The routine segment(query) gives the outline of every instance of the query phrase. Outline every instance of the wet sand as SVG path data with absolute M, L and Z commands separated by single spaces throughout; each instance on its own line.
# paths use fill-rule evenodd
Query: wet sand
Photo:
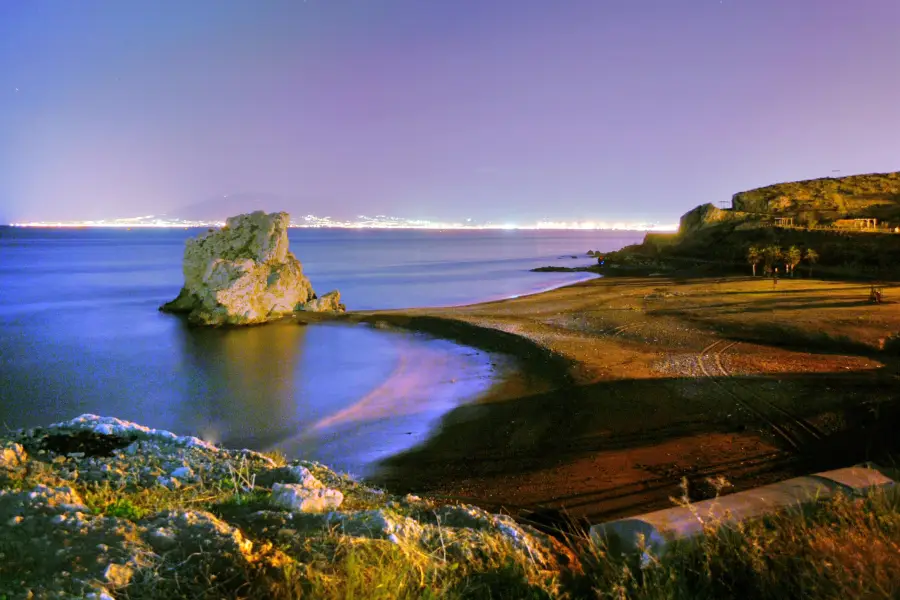
M 379 462 L 426 441 L 438 424 L 442 416 L 460 405 L 476 401 L 490 392 L 497 372 L 506 372 L 509 367 L 505 358 L 451 342 L 402 330 L 374 332 L 359 324 L 356 328 L 382 339 L 382 347 L 360 346 L 359 351 L 364 360 L 393 365 L 383 378 L 369 382 L 370 386 L 352 402 L 304 421 L 300 427 L 268 446 L 265 450 L 279 450 L 288 456 L 314 459 L 355 477 L 363 478 L 376 474 Z M 373 349 L 391 355 L 367 356 Z M 325 390 L 321 395 L 326 405 L 331 396 Z M 355 374 L 351 371 L 344 374 L 352 380 Z
M 782 279 L 777 288 L 762 278 L 671 279 L 648 277 L 597 279 L 540 294 L 503 301 L 454 308 L 348 313 L 343 319 L 425 332 L 513 358 L 516 363 L 480 401 L 452 409 L 424 444 L 387 460 L 372 480 L 397 492 L 412 492 L 470 502 L 535 520 L 557 518 L 560 512 L 592 522 L 669 506 L 684 477 L 694 500 L 713 494 L 707 478 L 725 476 L 736 491 L 803 473 L 878 459 L 898 449 L 892 425 L 900 415 L 897 359 L 877 350 L 879 336 L 900 332 L 900 303 L 868 305 L 866 284 Z M 886 299 L 900 299 L 900 287 L 887 287 Z

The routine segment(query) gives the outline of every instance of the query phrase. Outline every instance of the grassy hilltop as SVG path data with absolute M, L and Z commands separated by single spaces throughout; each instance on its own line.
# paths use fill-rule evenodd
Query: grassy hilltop
M 786 253 L 793 246 L 805 256 L 807 249 L 815 250 L 816 259 L 798 264 L 798 273 L 807 274 L 817 272 L 833 276 L 894 279 L 900 276 L 900 173 L 893 172 L 783 183 L 734 194 L 731 208 L 719 208 L 712 204 L 698 206 L 682 216 L 678 234 L 648 234 L 643 242 L 608 256 L 607 268 L 643 266 L 650 269 L 677 266 L 692 268 L 703 266 L 713 271 L 732 270 L 749 270 L 748 253 L 752 249 L 778 248 Z M 876 222 L 862 223 L 855 219 L 876 219 Z
M 732 210 L 755 213 L 769 213 L 788 216 L 796 216 L 803 224 L 814 224 L 824 220 L 835 220 L 846 217 L 875 218 L 882 220 L 900 220 L 900 171 L 891 173 L 855 175 L 839 178 L 825 178 L 795 182 L 781 183 L 735 194 L 732 199 Z

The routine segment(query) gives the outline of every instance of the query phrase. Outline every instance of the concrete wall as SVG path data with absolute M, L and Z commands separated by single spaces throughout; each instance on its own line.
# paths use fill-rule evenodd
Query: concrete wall
M 624 553 L 638 551 L 642 535 L 646 546 L 660 556 L 671 543 L 677 540 L 688 540 L 703 534 L 704 523 L 732 524 L 749 519 L 757 518 L 779 511 L 796 508 L 830 498 L 839 493 L 852 496 L 864 496 L 874 488 L 892 487 L 897 484 L 875 465 L 867 464 L 796 478 L 757 488 L 695 503 L 688 507 L 676 507 L 596 525 L 591 528 L 591 535 L 595 542 L 604 542 L 611 552 Z

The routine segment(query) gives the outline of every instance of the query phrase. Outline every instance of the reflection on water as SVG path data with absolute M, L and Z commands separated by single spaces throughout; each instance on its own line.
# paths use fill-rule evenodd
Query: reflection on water
M 244 447 L 262 447 L 287 434 L 297 423 L 298 405 L 304 400 L 297 392 L 297 382 L 303 380 L 301 355 L 304 351 L 307 328 L 291 323 L 240 329 L 214 330 L 180 327 L 181 361 L 187 374 L 184 397 L 207 399 L 204 403 L 187 402 L 181 406 L 184 420 L 192 422 L 202 438 L 217 443 L 223 442 Z
M 223 444 L 262 449 L 280 447 L 291 455 L 315 459 L 358 474 L 370 470 L 377 461 L 426 438 L 441 414 L 485 391 L 490 383 L 490 361 L 484 354 L 443 341 L 359 326 L 301 326 L 288 322 L 260 327 L 226 330 L 190 329 L 179 318 L 157 312 L 157 306 L 175 296 L 182 282 L 181 263 L 185 239 L 199 232 L 178 230 L 25 230 L 0 227 L 0 424 L 13 428 L 37 426 L 87 413 L 115 416 L 183 434 L 199 435 Z M 561 255 L 620 246 L 640 239 L 639 235 L 590 232 L 442 232 L 291 230 L 291 246 L 319 291 L 339 288 L 351 309 L 457 304 L 525 292 L 574 280 L 576 273 L 528 273 L 535 265 L 579 263 Z
M 87 413 L 111 415 L 183 434 L 195 435 L 226 446 L 283 450 L 287 455 L 320 461 L 359 475 L 369 473 L 376 462 L 424 440 L 441 414 L 489 389 L 491 360 L 484 353 L 426 337 L 356 325 L 298 325 L 291 321 L 239 329 L 204 329 L 188 327 L 180 318 L 156 312 L 151 306 L 125 303 L 116 309 L 119 314 L 143 313 L 146 323 L 138 319 L 133 327 L 109 324 L 100 306 L 79 315 L 78 336 L 72 335 L 71 316 L 50 312 L 41 324 L 8 318 L 4 335 L 0 337 L 0 421 L 11 427 L 37 426 Z
M 382 381 L 360 396 L 359 400 L 303 427 L 294 435 L 278 441 L 274 446 L 291 456 L 318 456 L 320 461 L 337 469 L 364 476 L 375 472 L 380 461 L 425 441 L 432 432 L 442 416 L 462 403 L 473 400 L 488 391 L 493 381 L 493 367 L 500 359 L 476 350 L 429 337 L 382 331 L 377 334 L 385 337 L 393 356 L 392 370 Z
M 490 358 L 484 353 L 440 340 L 400 332 L 375 330 L 367 326 L 326 324 L 304 326 L 288 321 L 257 327 L 233 329 L 200 329 L 180 326 L 175 360 L 181 373 L 176 432 L 189 429 L 205 439 L 233 447 L 283 450 L 287 455 L 318 460 L 354 474 L 368 474 L 376 462 L 424 440 L 440 415 L 486 391 L 491 383 Z

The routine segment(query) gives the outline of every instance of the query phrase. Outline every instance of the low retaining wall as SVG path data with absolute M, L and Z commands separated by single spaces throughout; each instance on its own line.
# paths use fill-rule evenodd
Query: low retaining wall
M 865 496 L 871 489 L 895 486 L 896 482 L 875 465 L 870 463 L 861 465 L 799 477 L 749 490 L 694 503 L 689 507 L 676 507 L 596 525 L 591 528 L 590 533 L 595 542 L 605 542 L 611 552 L 624 553 L 638 551 L 642 534 L 645 547 L 660 556 L 673 541 L 691 539 L 701 534 L 705 523 L 733 524 L 782 510 L 799 507 L 832 497 L 838 493 L 851 496 Z

